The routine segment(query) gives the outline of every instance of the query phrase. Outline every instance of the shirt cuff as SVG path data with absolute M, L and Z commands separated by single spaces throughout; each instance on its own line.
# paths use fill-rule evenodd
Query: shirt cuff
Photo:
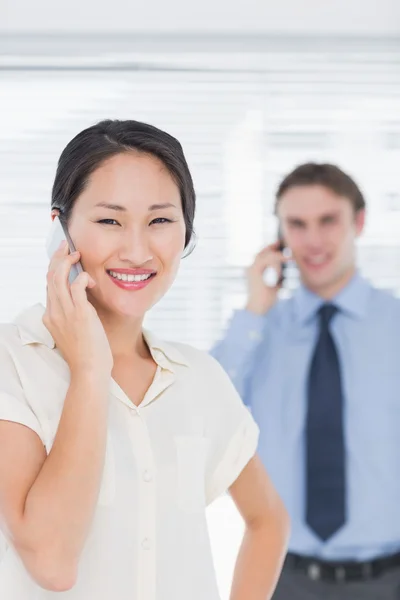
M 234 483 L 242 471 L 256 452 L 258 443 L 259 433 L 259 429 L 249 411 L 245 409 L 247 413 L 246 417 L 237 431 L 231 439 L 226 450 L 222 460 L 217 467 L 206 490 L 206 504 L 208 505 L 213 502 L 216 498 L 228 490 L 230 486 Z

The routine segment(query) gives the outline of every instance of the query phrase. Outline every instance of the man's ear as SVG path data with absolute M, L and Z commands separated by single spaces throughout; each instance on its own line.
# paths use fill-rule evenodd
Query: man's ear
M 361 209 L 356 212 L 355 216 L 355 220 L 356 230 L 357 237 L 361 235 L 363 231 L 365 226 L 366 216 L 366 211 L 365 209 Z

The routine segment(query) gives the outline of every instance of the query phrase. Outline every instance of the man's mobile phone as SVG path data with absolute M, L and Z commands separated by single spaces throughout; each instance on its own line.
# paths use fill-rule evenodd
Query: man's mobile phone
M 71 253 L 76 251 L 75 247 L 68 231 L 66 224 L 57 215 L 53 221 L 52 225 L 46 240 L 46 247 L 49 258 L 51 259 L 63 240 L 67 241 Z M 69 283 L 72 284 L 75 279 L 83 270 L 81 263 L 79 262 L 73 265 L 72 265 L 69 276 Z
M 284 240 L 281 228 L 279 227 L 277 236 L 279 245 L 278 247 L 279 251 L 285 255 L 287 254 L 287 248 L 285 243 Z M 284 262 L 281 267 L 281 276 L 278 282 L 278 285 L 282 285 L 284 281 L 285 277 L 286 265 Z
M 281 273 L 280 278 L 277 270 L 273 267 L 269 267 L 265 270 L 263 278 L 265 283 L 267 287 L 271 287 L 282 286 L 283 282 L 284 282 L 286 265 L 283 263 L 281 267 Z M 277 241 L 279 242 L 278 251 L 279 251 L 286 255 L 288 254 L 288 250 L 284 241 L 282 233 L 280 227 L 278 230 Z

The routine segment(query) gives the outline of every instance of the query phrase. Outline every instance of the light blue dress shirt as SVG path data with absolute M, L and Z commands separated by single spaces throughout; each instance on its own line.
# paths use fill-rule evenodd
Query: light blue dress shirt
M 259 453 L 290 514 L 292 521 L 291 552 L 328 560 L 364 560 L 399 551 L 400 546 L 400 301 L 384 291 L 373 288 L 358 273 L 333 301 L 340 309 L 330 326 L 340 355 L 345 404 L 345 436 L 347 460 L 347 523 L 324 544 L 305 523 L 305 454 L 306 382 L 317 333 L 317 312 L 324 300 L 302 287 L 288 300 L 280 301 L 266 316 L 257 316 L 244 310 L 235 313 L 224 339 L 211 352 L 227 371 L 261 429 Z

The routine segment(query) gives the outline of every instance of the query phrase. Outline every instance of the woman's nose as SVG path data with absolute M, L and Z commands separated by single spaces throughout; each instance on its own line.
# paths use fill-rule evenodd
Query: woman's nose
M 136 232 L 134 233 L 130 232 L 125 234 L 119 251 L 119 256 L 121 260 L 131 262 L 133 267 L 141 266 L 150 261 L 153 257 L 150 247 L 148 238 L 145 234 Z

